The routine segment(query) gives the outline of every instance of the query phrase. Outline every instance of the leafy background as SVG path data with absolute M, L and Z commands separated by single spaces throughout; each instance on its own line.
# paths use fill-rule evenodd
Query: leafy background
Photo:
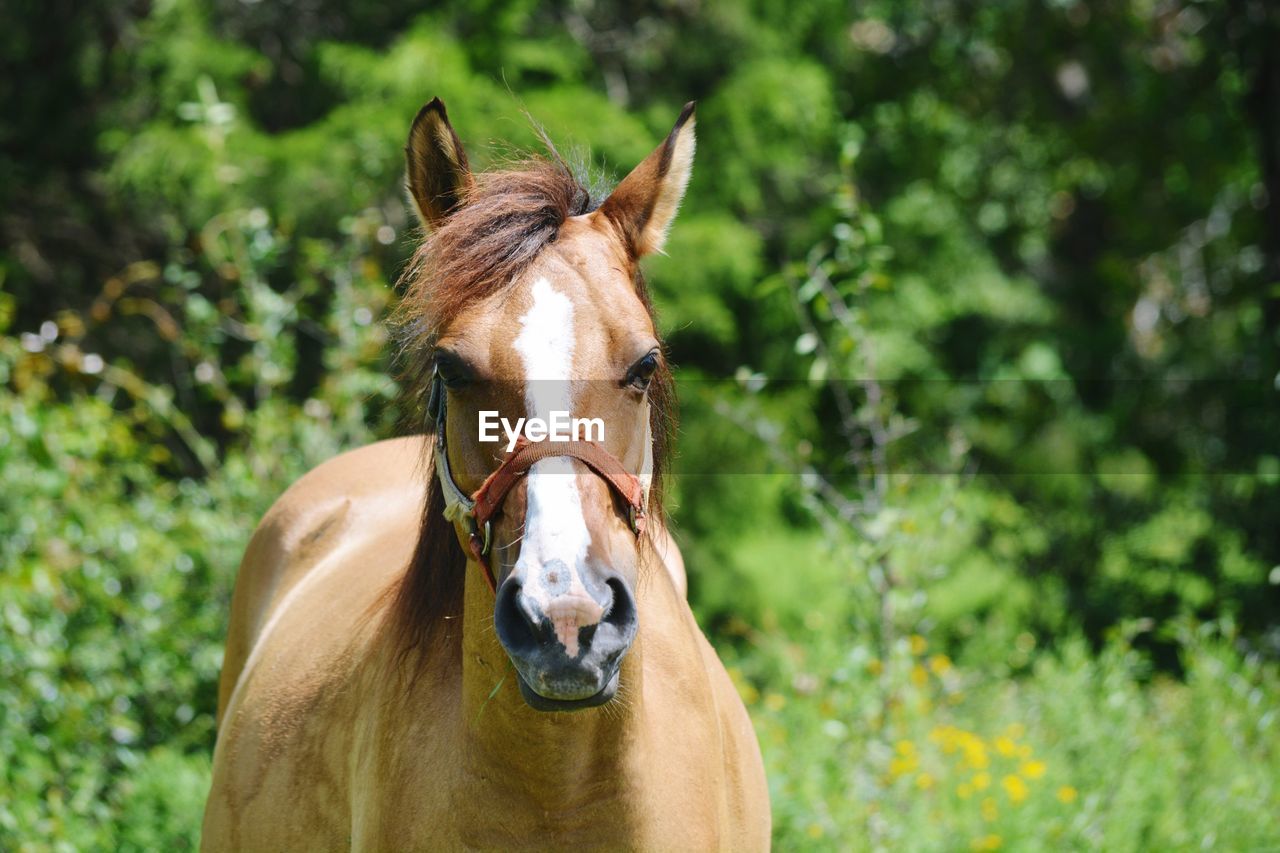
M 779 849 L 1269 848 L 1280 840 L 1280 446 L 1280 76 L 1278 11 L 1262 1 L 1002 4 L 700 0 L 441 3 L 205 0 L 10 2 L 0 16 L 0 668 L 0 849 L 180 850 L 198 844 L 225 616 L 236 565 L 255 521 L 291 479 L 336 453 L 397 431 L 385 318 L 415 233 L 401 194 L 403 137 L 418 106 L 439 94 L 479 167 L 536 144 L 525 109 L 565 148 L 588 149 L 596 168 L 619 177 L 662 137 L 685 99 L 699 99 L 699 162 L 667 256 L 646 267 L 683 385 L 675 518 L 691 569 L 691 601 L 749 706 L 766 755 Z

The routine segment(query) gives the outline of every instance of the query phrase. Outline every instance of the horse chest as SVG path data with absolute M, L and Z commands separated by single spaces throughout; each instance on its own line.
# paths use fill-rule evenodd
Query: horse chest
M 722 849 L 724 845 L 723 807 L 718 798 L 724 786 L 715 769 L 717 762 L 691 761 L 691 745 L 675 734 L 656 750 L 634 742 L 617 751 L 599 749 L 599 744 L 565 744 L 563 750 L 536 749 L 528 755 L 469 738 L 454 726 L 458 719 L 437 719 L 437 724 L 414 733 L 413 748 L 400 747 L 393 771 L 368 765 L 373 777 L 352 788 L 386 792 L 381 802 L 353 815 L 354 849 L 492 849 L 515 850 L 576 849 L 670 849 L 675 838 L 681 848 Z

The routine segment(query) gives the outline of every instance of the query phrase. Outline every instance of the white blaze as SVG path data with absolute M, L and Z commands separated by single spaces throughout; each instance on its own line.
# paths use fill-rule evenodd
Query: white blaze
M 527 477 L 527 508 L 521 551 L 516 570 L 525 572 L 524 594 L 537 603 L 552 620 L 559 640 L 571 658 L 578 654 L 578 627 L 597 623 L 602 613 L 581 582 L 590 539 L 584 517 L 580 493 L 571 458 L 554 457 L 535 462 Z M 552 411 L 573 411 L 572 367 L 575 344 L 573 302 L 552 287 L 546 278 L 538 278 L 532 287 L 532 305 L 519 321 L 521 329 L 513 344 L 523 363 L 526 381 L 525 400 L 529 418 L 550 419 Z

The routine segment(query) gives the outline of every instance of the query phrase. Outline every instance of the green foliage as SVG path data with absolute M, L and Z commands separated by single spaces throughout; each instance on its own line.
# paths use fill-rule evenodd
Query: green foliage
M 592 172 L 619 177 L 657 144 L 684 101 L 698 98 L 698 165 L 666 256 L 646 263 L 684 403 L 673 501 L 696 613 L 730 663 L 765 744 L 780 848 L 1262 847 L 1277 837 L 1276 635 L 1280 595 L 1276 378 L 1280 365 L 1280 238 L 1274 229 L 1280 96 L 1266 60 L 1280 22 L 1259 4 L 1114 5 L 798 4 L 446 3 L 425 14 L 412 2 L 173 0 L 147 4 L 88 2 L 56 27 L 41 4 L 14 4 L 0 41 L 14 65 L 0 82 L 0 386 L 0 849 L 189 849 L 197 844 L 227 601 L 253 523 L 289 482 L 326 457 L 394 432 L 393 348 L 381 323 L 418 228 L 403 204 L 401 149 L 410 119 L 428 97 L 440 95 L 479 169 L 540 144 L 525 109 L 566 153 L 589 148 Z
M 163 336 L 172 323 L 185 331 L 172 342 L 188 383 L 176 389 L 149 383 L 129 367 L 81 349 L 87 330 L 74 315 L 46 329 L 46 337 L 0 338 L 0 377 L 10 388 L 0 395 L 0 546 L 3 640 L 0 644 L 0 788 L 0 845 L 8 849 L 51 839 L 75 849 L 195 849 L 208 775 L 218 677 L 234 570 L 256 522 L 285 485 L 339 451 L 368 442 L 385 406 L 371 405 L 395 390 L 378 363 L 386 335 L 372 320 L 385 299 L 367 278 L 377 267 L 364 252 L 359 222 L 341 249 L 314 240 L 302 246 L 314 272 L 279 294 L 266 285 L 279 237 L 261 210 L 225 215 L 205 231 L 207 254 L 199 259 L 229 276 L 220 289 L 202 290 L 196 269 L 171 264 L 155 284 L 158 299 L 181 312 L 173 318 L 154 302 L 122 294 L 98 316 L 123 311 L 136 299 Z M 322 277 L 329 289 L 324 323 L 309 332 L 336 342 L 326 353 L 323 375 L 303 402 L 286 396 L 304 369 L 297 357 L 302 345 L 280 333 Z M 215 415 L 202 430 L 183 411 L 202 408 Z M 176 476 L 177 471 L 195 466 L 200 476 Z
M 1080 639 L 1069 640 L 1056 652 L 1038 654 L 1029 677 L 1009 680 L 993 655 L 979 668 L 958 668 L 919 635 L 900 638 L 883 659 L 868 644 L 837 645 L 828 626 L 817 623 L 785 644 L 764 638 L 760 650 L 732 671 L 751 705 L 766 757 L 774 805 L 776 846 L 799 850 L 855 847 L 901 849 L 1187 849 L 1204 845 L 1241 849 L 1266 849 L 1280 831 L 1280 778 L 1274 770 L 1280 747 L 1274 714 L 1256 711 L 1280 698 L 1280 675 L 1273 664 L 1237 654 L 1228 634 L 1183 626 L 1177 645 L 1187 676 L 1182 684 L 1162 677 L 1148 684 L 1149 668 L 1126 636 L 1117 637 L 1096 657 Z

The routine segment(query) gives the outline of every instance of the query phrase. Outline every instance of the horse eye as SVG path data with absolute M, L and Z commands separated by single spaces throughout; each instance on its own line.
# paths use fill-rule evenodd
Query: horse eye
M 456 389 L 467 384 L 472 379 L 472 372 L 469 366 L 458 356 L 452 352 L 441 350 L 435 354 L 435 368 L 445 385 L 451 389 Z
M 658 352 L 654 350 L 645 355 L 630 368 L 622 384 L 643 392 L 648 386 L 659 365 Z

